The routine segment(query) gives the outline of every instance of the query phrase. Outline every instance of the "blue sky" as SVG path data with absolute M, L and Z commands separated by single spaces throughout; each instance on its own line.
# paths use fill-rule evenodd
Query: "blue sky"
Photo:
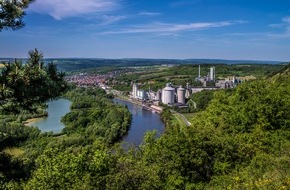
M 20 58 L 27 57 L 27 52 L 32 49 L 37 48 L 48 58 L 68 58 L 72 57 L 79 58 L 179 58 L 183 59 L 190 58 L 231 59 L 256 60 L 267 60 L 290 61 L 290 0 L 182 0 L 178 1 L 172 0 L 51 0 L 37 0 L 28 8 L 25 20 L 26 25 L 22 30 L 12 31 L 4 31 L 0 33 L 0 57 L 11 57 Z

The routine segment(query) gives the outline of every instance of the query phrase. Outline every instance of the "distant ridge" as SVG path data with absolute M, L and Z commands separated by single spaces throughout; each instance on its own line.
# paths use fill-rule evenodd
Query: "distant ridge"
M 266 61 L 250 60 L 234 60 L 218 59 L 186 59 L 184 60 L 189 61 L 201 63 L 213 63 L 220 64 L 218 63 L 223 64 L 221 63 L 230 64 L 275 64 L 284 63 L 280 61 Z
M 240 64 L 244 63 L 249 64 L 249 63 L 256 64 L 274 64 L 283 63 L 283 61 L 273 61 L 253 60 L 237 60 L 217 59 L 205 59 L 207 58 L 201 59 L 197 59 L 193 58 L 187 59 L 168 59 L 164 58 L 160 59 L 150 58 L 122 58 L 118 59 L 100 58 L 46 58 L 45 60 L 49 61 L 54 60 L 94 60 L 98 61 L 103 60 L 112 60 L 119 61 L 123 60 L 128 61 L 151 61 L 149 62 L 156 61 L 163 61 L 161 62 L 168 61 L 179 62 L 183 63 L 187 62 L 198 63 L 208 64 L 206 63 L 214 64 L 212 63 L 221 64 L 223 63 L 228 64 Z M 15 58 L 0 58 L 0 61 L 8 61 L 15 60 Z M 16 58 L 17 60 L 22 59 L 22 60 L 26 60 L 28 58 Z
M 213 59 L 160 59 L 138 58 L 132 58 L 114 59 L 92 58 L 48 58 L 44 59 L 45 63 L 52 62 L 56 64 L 58 68 L 62 71 L 73 71 L 85 69 L 89 69 L 106 66 L 107 67 L 129 67 L 142 66 L 165 65 L 172 65 L 193 64 L 212 64 L 210 65 L 219 64 L 276 64 L 283 64 L 283 62 L 277 61 L 267 61 L 245 60 L 235 60 Z M 0 58 L 0 61 L 13 61 L 13 58 Z M 16 60 L 21 60 L 25 63 L 27 59 L 18 59 Z

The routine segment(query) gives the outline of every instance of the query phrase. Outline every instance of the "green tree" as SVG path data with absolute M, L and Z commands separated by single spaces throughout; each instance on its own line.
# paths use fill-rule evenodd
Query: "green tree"
M 55 98 L 61 95 L 61 93 L 65 91 L 67 86 L 64 80 L 64 73 L 57 71 L 57 68 L 51 63 L 45 66 L 44 67 L 43 55 L 36 49 L 29 52 L 29 58 L 26 64 L 22 64 L 22 62 L 16 60 L 12 63 L 2 63 L 6 66 L 1 70 L 0 77 L 0 105 L 5 111 L 9 111 L 15 113 L 19 112 L 20 109 L 26 109 L 32 111 L 35 109 L 34 105 L 40 104 L 50 99 Z
M 22 28 L 24 26 L 23 17 L 25 15 L 25 11 L 24 10 L 35 0 L 1 0 L 0 3 L 0 32 L 5 29 L 10 29 L 14 30 Z

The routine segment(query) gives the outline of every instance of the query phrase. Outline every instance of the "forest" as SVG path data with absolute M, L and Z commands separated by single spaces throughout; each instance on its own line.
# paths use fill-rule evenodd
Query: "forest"
M 232 91 L 216 91 L 200 110 L 191 119 L 192 126 L 188 127 L 170 123 L 171 113 L 165 110 L 162 116 L 167 125 L 166 132 L 158 139 L 153 131 L 145 134 L 142 145 L 125 149 L 117 140 L 127 132 L 130 121 L 130 114 L 125 107 L 114 105 L 104 92 L 99 89 L 71 89 L 64 95 L 73 102 L 71 112 L 64 117 L 63 121 L 67 126 L 59 136 L 48 133 L 41 133 L 38 129 L 24 126 L 12 120 L 8 122 L 2 122 L 1 129 L 1 189 L 8 189 L 287 189 L 290 185 L 290 170 L 289 166 L 290 134 L 290 64 L 283 69 L 267 78 L 245 82 Z M 9 146 L 22 150 L 22 154 L 12 155 L 6 153 Z

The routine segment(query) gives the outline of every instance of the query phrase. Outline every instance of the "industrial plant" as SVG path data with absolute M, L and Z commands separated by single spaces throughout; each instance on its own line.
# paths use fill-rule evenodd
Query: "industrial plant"
M 154 105 L 158 105 L 162 104 L 170 106 L 175 106 L 180 108 L 187 107 L 186 100 L 193 94 L 199 92 L 203 90 L 213 90 L 229 88 L 233 88 L 242 81 L 234 76 L 227 79 L 221 80 L 216 80 L 216 72 L 215 67 L 210 67 L 208 74 L 205 76 L 201 76 L 201 68 L 199 64 L 198 77 L 194 78 L 197 83 L 199 81 L 203 86 L 191 86 L 188 82 L 185 87 L 181 86 L 176 86 L 168 82 L 163 89 L 159 89 L 157 92 L 153 92 L 150 88 L 148 91 L 140 88 L 139 84 L 135 83 L 133 85 L 132 91 L 129 98 L 136 100 L 143 102 L 143 103 L 148 102 L 152 103 Z M 206 84 L 215 84 L 210 86 Z
M 137 84 L 133 84 L 133 88 L 132 93 L 130 96 L 130 98 L 144 102 L 149 101 L 150 101 L 155 105 L 159 105 L 159 103 L 162 103 L 166 105 L 173 106 L 173 105 L 178 106 L 186 106 L 186 90 L 189 90 L 182 87 L 183 86 L 176 87 L 174 86 L 170 83 L 168 83 L 165 88 L 161 89 L 163 90 L 158 90 L 156 93 L 150 90 L 148 91 L 143 90 L 139 89 L 139 85 Z M 190 94 L 192 93 L 187 92 Z

